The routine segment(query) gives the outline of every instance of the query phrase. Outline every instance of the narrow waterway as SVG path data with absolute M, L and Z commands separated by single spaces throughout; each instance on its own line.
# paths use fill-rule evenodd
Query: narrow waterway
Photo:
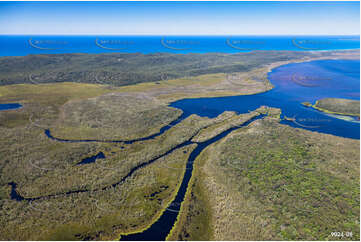
M 238 113 L 246 113 L 250 110 L 254 110 L 263 105 L 282 109 L 282 117 L 293 117 L 295 121 L 284 120 L 280 122 L 294 127 L 350 138 L 359 139 L 360 124 L 349 122 L 328 116 L 324 113 L 303 106 L 301 103 L 306 101 L 313 102 L 320 98 L 331 97 L 357 99 L 358 101 L 360 97 L 359 80 L 360 74 L 359 61 L 352 61 L 344 60 L 334 61 L 326 60 L 284 65 L 273 70 L 268 75 L 269 80 L 276 86 L 270 91 L 254 95 L 250 95 L 210 98 L 184 99 L 174 102 L 170 106 L 181 109 L 186 117 L 194 113 L 200 116 L 205 116 L 213 118 L 226 111 L 235 111 Z M 199 143 L 195 150 L 189 156 L 185 173 L 181 186 L 175 198 L 170 205 L 156 222 L 143 232 L 122 236 L 119 240 L 165 240 L 175 222 L 179 212 L 180 206 L 184 198 L 193 169 L 193 162 L 203 149 L 222 138 L 234 130 L 240 128 L 238 127 L 226 131 L 203 143 Z M 241 125 L 241 127 L 248 125 L 252 121 L 261 117 L 259 116 Z
M 14 181 L 7 184 L 11 186 L 10 198 L 13 200 L 20 201 L 24 200 L 27 201 L 32 201 L 47 198 L 51 198 L 57 196 L 74 194 L 75 193 L 81 193 L 93 191 L 94 192 L 108 189 L 112 187 L 115 187 L 121 184 L 137 170 L 146 166 L 152 163 L 161 158 L 170 154 L 174 151 L 185 146 L 196 143 L 191 141 L 198 133 L 193 134 L 188 140 L 179 144 L 172 148 L 162 154 L 158 155 L 151 159 L 132 168 L 127 175 L 126 175 L 117 182 L 101 188 L 92 190 L 86 189 L 75 190 L 69 191 L 65 193 L 59 193 L 36 197 L 26 198 L 19 194 L 16 189 L 17 185 Z M 89 157 L 84 159 L 75 165 L 84 165 L 88 163 L 94 162 L 98 159 L 103 159 L 104 155 L 102 152 L 100 152 L 94 156 Z M 151 139 L 152 137 L 150 136 L 145 139 Z M 175 120 L 178 122 L 180 120 Z M 73 140 L 72 142 L 77 142 Z M 162 131 L 165 132 L 165 130 Z M 173 126 L 168 126 L 171 127 Z M 84 142 L 86 141 L 81 141 Z M 93 141 L 88 141 L 91 142 Z M 203 143 L 198 143 L 201 144 Z
M 189 155 L 186 165 L 185 173 L 181 183 L 181 185 L 175 197 L 168 207 L 164 210 L 160 218 L 146 230 L 144 232 L 126 235 L 121 237 L 121 240 L 164 240 L 174 225 L 177 217 L 180 211 L 180 207 L 185 195 L 193 170 L 193 163 L 201 152 L 208 146 L 223 138 L 233 131 L 239 129 L 248 125 L 252 122 L 265 116 L 266 115 L 261 114 L 245 122 L 241 125 L 229 129 L 204 142 L 195 142 L 191 141 L 196 134 L 186 141 L 169 150 L 163 154 L 158 156 L 153 159 L 134 168 L 124 177 L 120 181 L 109 186 L 91 191 L 105 190 L 111 187 L 115 187 L 123 182 L 137 170 L 147 165 L 152 163 L 160 158 L 169 154 L 175 150 L 191 144 L 197 144 L 197 146 Z M 10 182 L 11 190 L 10 195 L 12 200 L 21 201 L 25 200 L 29 202 L 40 199 L 63 195 L 68 195 L 74 193 L 90 192 L 88 190 L 82 190 L 70 191 L 65 193 L 55 194 L 45 196 L 30 198 L 25 198 L 16 191 L 17 185 L 15 182 Z M 101 158 L 103 156 L 98 154 L 96 156 Z
M 166 125 L 161 128 L 159 132 L 153 134 L 148 136 L 135 139 L 131 140 L 109 140 L 89 139 L 78 140 L 74 139 L 66 139 L 62 138 L 54 137 L 49 129 L 45 129 L 44 132 L 47 137 L 53 140 L 60 142 L 78 143 L 81 142 L 92 142 L 113 143 L 118 143 L 131 144 L 135 142 L 145 141 L 148 140 L 153 139 L 159 136 L 168 130 L 182 121 L 189 116 L 183 113 L 178 117 L 178 118 Z
M 338 119 L 313 109 L 302 106 L 301 103 L 307 101 L 313 103 L 318 99 L 328 97 L 355 99 L 359 101 L 359 73 L 359 61 L 316 61 L 307 63 L 290 64 L 274 69 L 268 76 L 275 88 L 270 91 L 260 94 L 228 97 L 185 99 L 174 102 L 170 106 L 183 110 L 182 115 L 168 125 L 161 128 L 159 132 L 145 137 L 132 140 L 98 140 L 94 139 L 84 140 L 72 140 L 59 138 L 52 136 L 50 130 L 44 130 L 45 134 L 51 139 L 61 142 L 102 142 L 131 144 L 135 142 L 152 139 L 162 134 L 192 114 L 213 118 L 226 111 L 234 111 L 238 113 L 246 113 L 250 110 L 254 110 L 263 105 L 282 109 L 282 117 L 293 117 L 295 121 L 284 120 L 280 122 L 294 127 L 356 139 L 360 139 L 360 124 Z M 196 148 L 192 151 L 188 158 L 185 173 L 180 187 L 173 201 L 164 211 L 159 219 L 143 232 L 121 236 L 120 240 L 164 240 L 174 225 L 184 198 L 193 169 L 193 162 L 202 151 L 209 145 L 221 139 L 233 131 L 247 125 L 253 121 L 264 116 L 260 115 L 246 122 L 242 125 L 225 131 L 211 139 L 197 144 Z M 166 152 L 134 168 L 118 182 L 97 190 L 104 190 L 108 188 L 117 186 L 139 169 L 180 148 L 193 143 L 191 138 Z M 34 198 L 25 198 L 16 192 L 17 183 L 11 182 L 11 199 L 19 201 L 26 200 L 30 201 L 41 198 L 90 191 L 86 190 L 69 191 L 63 194 L 57 194 Z M 84 164 L 95 161 L 103 156 L 98 154 L 78 164 Z
M 0 102 L 0 111 L 4 111 L 9 110 L 17 109 L 22 107 L 22 105 L 18 103 L 11 103 L 1 104 Z
M 166 209 L 158 220 L 154 223 L 149 228 L 142 232 L 138 233 L 121 236 L 120 240 L 125 241 L 131 240 L 135 241 L 152 240 L 152 241 L 159 240 L 161 241 L 166 239 L 166 235 L 167 236 L 174 225 L 177 217 L 179 213 L 181 204 L 183 202 L 187 189 L 193 170 L 193 164 L 196 159 L 201 152 L 208 146 L 214 143 L 223 138 L 233 131 L 239 129 L 248 125 L 252 122 L 265 116 L 261 114 L 251 119 L 239 126 L 231 128 L 204 142 L 197 143 L 197 147 L 193 150 L 189 156 L 187 161 L 185 173 L 180 187 L 175 198 Z

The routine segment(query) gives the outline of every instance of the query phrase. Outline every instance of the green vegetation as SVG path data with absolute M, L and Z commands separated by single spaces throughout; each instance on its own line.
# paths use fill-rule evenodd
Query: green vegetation
M 197 160 L 196 173 L 205 172 L 197 178 L 197 185 L 207 188 L 201 191 L 192 188 L 192 197 L 196 197 L 200 201 L 198 205 L 206 208 L 210 206 L 212 210 L 205 213 L 212 215 L 208 237 L 217 240 L 359 240 L 360 236 L 359 223 L 360 219 L 359 182 L 359 141 L 350 139 L 321 134 L 293 128 L 279 124 L 276 118 L 267 118 L 252 122 L 249 126 L 236 131 L 219 142 L 208 147 Z M 191 209 L 186 207 L 193 207 L 192 201 L 188 196 L 184 211 L 187 215 L 182 214 L 177 234 L 173 233 L 172 238 L 182 238 L 182 231 L 186 231 L 191 235 L 187 240 L 197 239 L 197 233 L 188 232 L 193 230 L 201 218 Z M 335 231 L 352 232 L 352 237 L 336 238 L 330 234 Z M 207 194 L 212 194 L 212 198 L 208 200 L 211 205 L 206 205 L 203 200 L 207 199 Z
M 2 238 L 11 240 L 42 239 L 62 240 L 66 239 L 79 240 L 89 238 L 96 238 L 104 240 L 116 238 L 116 234 L 141 229 L 151 223 L 165 207 L 165 204 L 173 198 L 183 176 L 185 161 L 193 147 L 187 146 L 174 152 L 163 159 L 151 164 L 145 169 L 139 170 L 126 180 L 114 188 L 110 187 L 104 190 L 92 191 L 67 195 L 61 195 L 51 198 L 46 198 L 29 202 L 23 201 L 19 202 L 6 199 L 2 200 L 1 216 L 3 220 L 1 230 Z M 173 168 L 174 172 L 169 173 L 169 168 Z M 21 213 L 21 217 L 14 217 Z M 157 195 L 151 196 L 154 192 Z
M 272 63 L 283 61 L 291 61 L 296 59 L 317 58 L 322 58 L 326 57 L 330 58 L 341 57 L 348 58 L 359 55 L 359 51 L 349 51 L 303 52 L 296 51 L 294 52 L 288 51 L 255 51 L 243 53 L 229 54 L 216 53 L 196 54 L 185 54 L 155 53 L 151 54 L 131 53 L 75 54 L 56 54 L 30 55 L 22 57 L 4 57 L 0 58 L 0 85 L 29 83 L 82 82 L 80 83 L 106 84 L 114 86 L 120 86 L 146 82 L 156 82 L 167 79 L 177 79 L 183 77 L 193 77 L 208 74 L 246 72 L 256 68 L 264 67 Z
M 210 202 L 214 197 L 207 192 L 206 184 L 204 184 L 205 178 L 204 179 L 205 174 L 202 169 L 205 160 L 208 153 L 202 152 L 201 154 L 194 163 L 193 173 L 186 193 L 184 202 L 182 204 L 180 213 L 178 216 L 177 221 L 167 239 L 168 240 L 213 240 L 211 221 L 212 223 L 212 210 Z M 280 110 L 263 106 L 249 113 L 245 114 L 236 115 L 232 112 L 225 112 L 217 117 L 212 125 L 201 130 L 193 139 L 194 142 L 204 142 L 229 129 L 240 125 L 253 118 L 261 113 L 270 115 L 269 118 L 273 118 L 272 115 L 276 113 L 280 113 Z
M 113 238 L 118 233 L 134 232 L 150 225 L 165 208 L 165 204 L 174 196 L 184 171 L 183 167 L 193 146 L 185 147 L 174 151 L 165 157 L 158 159 L 153 163 L 139 170 L 114 188 L 110 185 L 118 182 L 129 173 L 130 169 L 162 154 L 196 134 L 201 127 L 212 124 L 212 120 L 192 116 L 155 139 L 130 145 L 118 144 L 78 143 L 62 143 L 51 141 L 46 137 L 39 128 L 10 129 L 6 128 L 2 129 L 4 141 L 8 142 L 7 148 L 2 149 L 2 167 L 1 188 L 3 200 L 1 200 L 1 212 L 2 224 L 1 233 L 4 239 L 83 239 L 88 237 L 95 238 Z M 31 202 L 9 200 L 10 188 L 7 184 L 12 181 L 18 183 L 17 192 L 26 198 L 33 198 L 44 197 Z M 95 154 L 99 151 L 103 151 L 108 159 L 80 166 L 75 165 L 82 158 L 86 157 L 91 153 Z M 83 190 L 83 192 L 67 194 L 65 192 Z M 160 192 L 154 197 L 149 195 L 155 192 Z M 19 213 L 24 213 L 21 217 L 14 219 Z M 59 194 L 54 197 L 46 197 L 55 194 Z M 121 145 L 126 147 L 121 149 Z
M 199 168 L 199 159 L 194 163 L 194 168 L 192 176 L 187 191 L 184 202 L 182 204 L 180 212 L 177 219 L 176 223 L 167 238 L 167 240 L 176 240 L 180 241 L 189 240 L 204 240 L 202 241 L 212 240 L 212 236 L 211 217 L 211 208 L 209 202 L 212 198 L 213 199 L 211 195 L 207 194 L 206 189 L 202 183 L 204 174 Z
M 193 138 L 192 141 L 197 142 L 203 142 L 233 127 L 239 126 L 243 124 L 243 123 L 256 116 L 260 114 L 258 113 L 256 109 L 255 111 L 248 114 L 234 115 L 234 112 L 232 116 L 225 119 L 220 115 L 219 117 L 218 115 L 217 123 L 213 125 L 201 130 L 202 131 L 198 133 L 198 135 Z M 226 114 L 228 113 L 223 113 Z
M 2 118 L 12 124 L 10 116 L 16 113 L 22 115 L 22 122 L 13 127 L 7 124 L 0 127 L 1 140 L 0 161 L 1 176 L 0 181 L 0 196 L 1 238 L 10 240 L 41 239 L 115 239 L 119 234 L 130 233 L 143 230 L 154 222 L 166 207 L 167 203 L 174 197 L 183 175 L 185 162 L 194 145 L 177 149 L 165 156 L 171 149 L 197 135 L 200 131 L 232 116 L 226 113 L 217 118 L 211 119 L 192 115 L 156 138 L 131 144 L 119 143 L 74 143 L 53 141 L 45 136 L 44 127 L 55 132 L 64 132 L 62 127 L 75 127 L 71 132 L 65 133 L 63 138 L 93 138 L 101 140 L 107 138 L 103 134 L 108 132 L 111 138 L 141 137 L 152 133 L 141 129 L 146 124 L 149 130 L 157 131 L 161 125 L 165 125 L 178 116 L 180 112 L 154 99 L 138 94 L 122 94 L 113 90 L 113 94 L 108 94 L 109 89 L 99 85 L 62 83 L 37 85 L 34 89 L 32 85 L 20 85 L 4 86 L 0 88 L 3 100 L 11 98 L 24 104 L 23 109 L 1 112 Z M 107 159 L 100 159 L 93 163 L 77 165 L 81 160 L 102 151 Z M 10 199 L 11 181 L 17 183 L 16 192 L 21 196 L 34 201 L 16 201 Z M 100 132 L 84 132 L 82 136 L 77 136 L 77 128 L 90 127 Z M 131 169 L 152 160 L 155 162 L 141 168 L 127 177 Z M 132 128 L 132 133 L 121 132 Z M 46 92 L 45 97 L 40 96 L 40 92 Z M 152 124 L 143 122 L 152 119 Z M 149 196 L 155 192 L 157 196 Z M 114 134 L 109 133 L 112 128 Z
M 174 108 L 169 107 L 150 97 L 134 94 L 111 93 L 111 94 L 89 99 L 70 102 L 66 103 L 62 108 L 63 112 L 61 118 L 57 122 L 55 127 L 51 129 L 53 135 L 57 137 L 64 137 L 70 139 L 81 139 L 84 137 L 96 137 L 101 140 L 128 140 L 148 136 L 159 131 L 161 127 L 165 126 L 182 114 L 182 111 Z
M 55 84 L 51 84 L 33 85 L 25 84 L 2 86 L 0 88 L 0 102 L 2 103 L 17 102 L 22 104 L 24 107 L 18 110 L 0 112 L 0 126 L 12 128 L 12 127 L 25 126 L 30 120 L 34 121 L 42 119 L 43 123 L 39 124 L 47 126 L 56 121 L 61 110 L 61 106 L 73 99 L 83 99 L 97 96 L 111 92 L 106 86 L 89 84 L 67 83 L 59 83 Z
M 355 100 L 336 98 L 326 98 L 318 100 L 317 100 L 315 104 L 313 106 L 311 103 L 307 102 L 303 102 L 302 105 L 316 109 L 322 112 L 328 113 L 330 116 L 334 116 L 336 118 L 344 120 L 353 122 L 354 120 L 355 119 L 351 116 L 358 117 L 359 120 L 360 114 L 360 102 L 359 100 Z
M 167 239 L 172 240 L 200 240 L 335 239 L 329 235 L 330 231 L 353 231 L 353 239 L 359 239 L 359 191 L 359 141 L 351 140 L 294 129 L 278 124 L 281 109 L 262 107 L 247 114 L 237 115 L 233 112 L 226 112 L 213 119 L 192 115 L 160 135 L 150 139 L 132 143 L 80 142 L 61 142 L 49 139 L 43 132 L 48 128 L 53 136 L 63 139 L 129 140 L 148 136 L 156 133 L 181 115 L 181 111 L 166 105 L 170 102 L 183 98 L 252 94 L 266 91 L 273 88 L 266 76 L 270 68 L 293 61 L 333 56 L 337 52 L 266 52 L 259 51 L 251 53 L 225 54 L 121 54 L 117 53 L 96 55 L 85 54 L 31 55 L 24 57 L 0 57 L 0 103 L 18 102 L 24 106 L 20 109 L 0 112 L 0 240 L 113 240 L 124 234 L 142 231 L 156 221 L 176 194 L 185 170 L 185 163 L 196 144 L 174 148 L 187 141 L 205 141 L 230 128 L 240 125 L 261 113 L 269 115 L 235 132 L 204 150 L 195 162 L 193 174 L 177 222 Z M 88 164 L 79 165 L 79 161 L 102 152 L 107 157 Z M 18 202 L 9 196 L 15 192 L 24 199 Z M 11 182 L 18 186 L 12 191 Z
M 23 57 L 2 57 L 0 60 L 0 83 L 4 85 L 24 83 L 42 83 L 65 82 L 100 83 L 118 86 L 127 85 L 144 82 L 153 82 L 160 81 L 164 79 L 174 79 L 187 76 L 196 76 L 214 73 L 221 73 L 244 72 L 269 63 L 297 58 L 302 58 L 306 56 L 317 56 L 307 52 L 284 52 L 270 51 L 266 53 L 260 52 L 229 54 L 212 53 L 204 54 L 181 54 L 159 53 L 149 54 L 131 53 L 87 54 L 58 54 L 30 55 Z
M 312 107 L 321 111 L 333 114 L 347 115 L 350 116 L 356 116 L 360 117 L 360 101 L 358 100 L 353 100 L 337 98 L 325 98 L 317 101 L 316 102 Z

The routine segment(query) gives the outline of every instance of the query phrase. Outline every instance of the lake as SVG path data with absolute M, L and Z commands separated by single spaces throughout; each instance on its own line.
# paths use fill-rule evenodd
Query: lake
M 211 98 L 186 99 L 180 100 L 170 104 L 170 106 L 182 109 L 184 117 L 194 114 L 210 117 L 215 117 L 225 111 L 235 111 L 238 113 L 244 113 L 257 108 L 262 105 L 281 108 L 283 113 L 282 117 L 295 117 L 296 122 L 288 121 L 280 121 L 282 123 L 296 127 L 319 132 L 332 134 L 350 138 L 359 139 L 360 129 L 360 124 L 346 121 L 335 118 L 313 109 L 306 107 L 300 104 L 305 101 L 313 102 L 320 98 L 329 97 L 347 98 L 359 100 L 360 90 L 359 71 L 360 61 L 338 60 L 323 60 L 302 63 L 290 64 L 276 68 L 269 73 L 268 78 L 276 88 L 262 94 Z M 121 236 L 120 240 L 126 241 L 135 240 L 139 241 L 146 240 L 164 240 L 174 225 L 180 210 L 193 170 L 193 162 L 201 152 L 209 145 L 219 140 L 240 127 L 236 127 L 223 132 L 220 134 L 205 142 L 199 143 L 189 156 L 187 163 L 187 168 L 180 187 L 175 198 L 162 214 L 160 218 L 147 229 L 141 232 Z M 243 124 L 241 127 L 248 125 L 253 119 Z M 262 118 L 261 116 L 254 119 Z
M 171 103 L 170 106 L 183 110 L 183 114 L 170 125 L 165 126 L 157 133 L 150 136 L 127 142 L 131 143 L 150 139 L 160 135 L 176 124 L 192 114 L 214 118 L 225 111 L 234 111 L 238 113 L 246 113 L 263 105 L 282 109 L 282 117 L 292 117 L 295 121 L 284 120 L 280 122 L 294 127 L 356 139 L 360 139 L 360 123 L 345 121 L 310 108 L 304 106 L 300 103 L 307 101 L 313 103 L 318 99 L 327 97 L 344 98 L 359 100 L 360 96 L 360 61 L 346 60 L 321 60 L 308 62 L 289 64 L 273 69 L 267 76 L 275 88 L 269 91 L 260 94 L 225 97 L 209 98 L 184 99 Z M 247 125 L 256 119 L 262 118 L 262 115 L 244 123 L 241 127 L 231 128 L 207 141 L 199 143 L 189 156 L 187 162 L 187 167 L 180 187 L 174 199 L 162 214 L 160 218 L 145 231 L 120 237 L 124 240 L 164 240 L 173 226 L 179 213 L 193 170 L 193 162 L 206 147 L 223 138 L 233 131 Z M 157 160 L 159 156 L 152 160 L 133 168 L 127 176 L 123 177 L 121 181 L 109 186 L 115 187 L 140 168 Z M 106 157 L 102 152 L 81 161 L 79 164 L 84 165 Z M 16 183 L 8 183 L 12 186 L 11 198 L 18 201 L 25 200 L 16 191 Z M 17 103 L 11 104 L 0 104 L 0 110 L 16 109 L 22 106 Z M 192 143 L 189 139 L 161 156 L 167 155 L 174 150 Z M 49 130 L 45 130 L 46 135 L 50 138 L 60 141 L 69 142 L 69 140 L 52 137 Z M 75 140 L 70 142 L 103 142 L 95 140 Z M 65 194 L 86 192 L 88 190 L 77 190 Z M 109 141 L 105 142 L 124 142 L 124 141 Z
M 294 127 L 356 139 L 360 139 L 360 123 L 345 121 L 310 108 L 303 106 L 301 103 L 306 101 L 314 103 L 317 99 L 329 97 L 360 100 L 360 61 L 348 60 L 322 60 L 315 61 L 289 64 L 273 69 L 267 76 L 275 88 L 267 92 L 253 95 L 248 95 L 212 98 L 185 99 L 174 102 L 170 106 L 178 108 L 184 111 L 186 115 L 196 114 L 200 116 L 215 117 L 226 111 L 234 111 L 238 113 L 246 113 L 250 110 L 254 110 L 263 105 L 282 109 L 282 117 L 286 117 L 295 118 L 295 122 L 284 120 L 280 122 Z

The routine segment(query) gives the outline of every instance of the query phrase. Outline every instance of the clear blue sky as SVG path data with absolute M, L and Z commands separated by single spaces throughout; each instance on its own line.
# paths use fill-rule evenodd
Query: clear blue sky
M 0 34 L 93 34 L 97 35 L 104 34 L 130 35 L 134 34 L 172 35 L 277 35 L 360 35 L 360 2 L 354 2 L 0 2 Z

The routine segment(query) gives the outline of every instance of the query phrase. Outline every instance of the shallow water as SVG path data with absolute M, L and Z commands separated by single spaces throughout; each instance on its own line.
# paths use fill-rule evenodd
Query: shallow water
M 196 114 L 200 116 L 215 117 L 226 111 L 234 111 L 238 113 L 246 113 L 250 110 L 254 110 L 263 105 L 282 109 L 282 117 L 288 117 L 295 118 L 295 122 L 283 120 L 281 123 L 304 129 L 356 139 L 360 139 L 360 123 L 342 120 L 313 109 L 304 106 L 300 103 L 307 101 L 313 103 L 318 99 L 328 97 L 360 100 L 360 61 L 346 60 L 323 60 L 309 62 L 290 64 L 279 67 L 270 72 L 268 77 L 275 88 L 267 92 L 259 94 L 225 97 L 209 98 L 185 99 L 174 102 L 170 106 L 182 109 L 187 115 Z
M 290 64 L 279 67 L 270 72 L 268 76 L 275 88 L 270 91 L 261 94 L 226 97 L 190 99 L 182 99 L 169 105 L 183 110 L 183 114 L 169 125 L 162 128 L 160 132 L 146 137 L 126 142 L 130 143 L 154 138 L 192 114 L 214 118 L 225 111 L 235 111 L 239 113 L 246 113 L 263 105 L 282 109 L 283 116 L 294 117 L 295 122 L 283 120 L 282 123 L 301 128 L 350 138 L 359 139 L 360 129 L 360 122 L 352 122 L 339 119 L 300 104 L 306 101 L 314 103 L 318 99 L 327 97 L 346 98 L 359 100 L 360 96 L 360 77 L 359 61 L 339 60 L 335 61 L 325 60 L 304 63 Z M 175 198 L 156 222 L 143 232 L 124 236 L 120 240 L 164 240 L 173 226 L 179 213 L 180 207 L 183 201 L 193 169 L 193 163 L 197 156 L 209 145 L 224 137 L 234 130 L 241 127 L 235 127 L 224 132 L 205 142 L 197 143 L 197 147 L 191 152 L 187 162 L 187 168 L 180 187 Z M 66 142 L 123 142 L 125 141 L 69 140 L 52 137 L 49 130 L 45 130 L 46 135 L 54 140 Z M 18 201 L 25 200 L 16 191 L 16 183 L 8 183 L 12 186 L 11 198 Z M 193 143 L 189 139 L 161 156 L 166 155 L 177 149 Z M 159 158 L 155 158 L 147 163 L 134 168 L 122 181 L 131 176 L 134 171 Z M 85 163 L 94 162 L 103 156 L 98 154 Z M 242 127 L 263 116 L 261 115 L 244 123 Z M 67 194 L 85 192 L 88 190 L 81 190 L 64 193 Z M 120 182 L 110 185 L 116 187 Z M 39 198 L 25 199 L 31 201 Z
M 276 86 L 272 90 L 261 94 L 241 96 L 209 98 L 189 99 L 180 100 L 171 104 L 170 106 L 182 109 L 184 116 L 195 114 L 202 116 L 215 117 L 226 111 L 235 111 L 239 113 L 244 113 L 257 108 L 262 105 L 281 108 L 284 116 L 296 118 L 296 122 L 286 121 L 281 121 L 289 125 L 310 130 L 352 138 L 359 139 L 360 127 L 359 123 L 349 122 L 335 118 L 310 108 L 305 107 L 300 103 L 306 101 L 313 102 L 320 98 L 331 97 L 359 99 L 359 61 L 314 61 L 312 62 L 286 65 L 275 69 L 269 74 L 269 80 Z M 156 222 L 143 232 L 122 236 L 120 240 L 165 240 L 167 236 L 174 224 L 179 213 L 180 207 L 183 201 L 193 169 L 193 162 L 200 153 L 203 150 L 209 145 L 224 137 L 239 127 L 228 130 L 205 142 L 199 143 L 189 156 L 187 163 L 187 168 L 180 188 L 175 198 Z M 245 126 L 254 120 L 253 118 L 241 126 Z

